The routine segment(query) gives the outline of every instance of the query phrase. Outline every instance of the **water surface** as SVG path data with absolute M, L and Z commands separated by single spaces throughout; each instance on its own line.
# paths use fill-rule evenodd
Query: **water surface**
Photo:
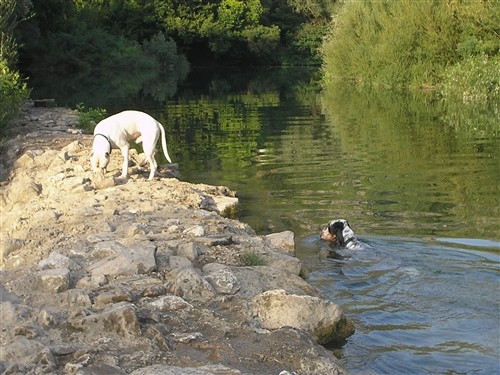
M 500 288 L 498 183 L 500 175 L 500 127 L 496 107 L 446 106 L 434 93 L 400 94 L 362 91 L 346 87 L 330 88 L 322 92 L 314 73 L 290 70 L 243 72 L 195 70 L 176 88 L 171 78 L 163 88 L 161 79 L 117 92 L 107 90 L 108 96 L 92 106 L 106 107 L 110 113 L 127 108 L 144 110 L 158 117 L 166 126 L 170 156 L 180 164 L 181 180 L 227 186 L 237 191 L 241 202 L 239 219 L 248 223 L 260 234 L 290 229 L 295 232 L 297 253 L 309 271 L 308 280 L 342 308 L 356 322 L 357 332 L 340 346 L 331 348 L 351 373 L 430 373 L 467 373 L 488 374 L 499 373 L 499 292 Z M 346 218 L 367 248 L 355 253 L 340 252 L 344 259 L 321 259 L 319 252 L 327 246 L 317 239 L 317 227 L 334 218 Z M 64 92 L 44 94 L 64 98 Z

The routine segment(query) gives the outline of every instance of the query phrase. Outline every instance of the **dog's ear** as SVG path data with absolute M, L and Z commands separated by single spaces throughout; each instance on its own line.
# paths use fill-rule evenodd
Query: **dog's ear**
M 340 246 L 344 246 L 344 237 L 343 235 L 344 223 L 340 221 L 337 221 L 333 223 L 328 227 L 330 233 L 335 236 Z

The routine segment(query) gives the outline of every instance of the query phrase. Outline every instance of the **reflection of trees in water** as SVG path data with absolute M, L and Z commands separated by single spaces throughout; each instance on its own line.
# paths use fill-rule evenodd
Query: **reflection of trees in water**
M 176 94 L 178 84 L 185 79 L 189 71 L 189 65 L 183 65 L 170 72 L 161 74 L 154 70 L 145 70 L 132 72 L 104 71 L 98 72 L 63 76 L 41 75 L 30 79 L 29 84 L 33 89 L 32 98 L 56 98 L 58 105 L 74 107 L 77 103 L 83 103 L 87 107 L 106 107 L 109 112 L 131 107 L 146 99 L 150 108 L 153 103 L 163 103 Z
M 479 108 L 449 101 L 444 102 L 431 93 L 396 93 L 382 90 L 370 91 L 344 85 L 327 88 L 322 102 L 332 129 L 325 135 L 325 139 L 336 139 L 340 146 L 341 156 L 346 164 L 353 160 L 359 160 L 360 184 L 356 189 L 363 192 L 367 205 L 375 217 L 394 215 L 394 226 L 410 226 L 415 220 L 416 215 L 420 216 L 419 221 L 430 229 L 447 226 L 452 217 L 474 222 L 470 229 L 448 227 L 456 236 L 465 235 L 464 230 L 469 231 L 468 235 L 477 237 L 490 232 L 497 226 L 498 195 L 497 182 L 500 178 L 497 160 L 500 156 L 498 144 L 498 120 L 491 105 L 484 105 Z M 386 196 L 393 197 L 388 204 Z

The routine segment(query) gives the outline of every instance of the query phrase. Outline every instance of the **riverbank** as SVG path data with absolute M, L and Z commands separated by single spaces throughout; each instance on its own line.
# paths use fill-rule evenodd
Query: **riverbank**
M 179 180 L 183 170 L 175 165 L 162 166 L 153 182 L 146 179 L 148 171 L 132 166 L 129 180 L 121 181 L 113 177 L 120 169 L 120 152 L 114 152 L 107 177 L 97 181 L 92 174 L 88 159 L 92 137 L 81 133 L 75 128 L 77 113 L 65 108 L 36 108 L 28 102 L 15 126 L 14 137 L 2 145 L 2 248 L 2 282 L 0 370 L 6 374 L 27 373 L 82 374 L 227 374 L 327 374 L 344 373 L 333 355 L 319 344 L 344 339 L 353 332 L 354 327 L 337 306 L 321 297 L 318 292 L 300 277 L 301 263 L 293 254 L 293 233 L 287 232 L 259 237 L 249 225 L 222 216 L 237 204 L 236 194 L 226 187 L 187 183 Z M 133 152 L 131 158 L 136 161 L 141 157 Z

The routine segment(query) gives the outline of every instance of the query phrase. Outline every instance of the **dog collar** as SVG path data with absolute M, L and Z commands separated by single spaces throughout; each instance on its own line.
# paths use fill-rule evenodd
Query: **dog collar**
M 111 154 L 112 147 L 111 143 L 109 139 L 106 135 L 100 133 L 96 133 L 95 135 L 94 133 L 94 139 L 97 136 L 101 136 L 105 138 L 107 141 L 110 147 L 110 152 Z

